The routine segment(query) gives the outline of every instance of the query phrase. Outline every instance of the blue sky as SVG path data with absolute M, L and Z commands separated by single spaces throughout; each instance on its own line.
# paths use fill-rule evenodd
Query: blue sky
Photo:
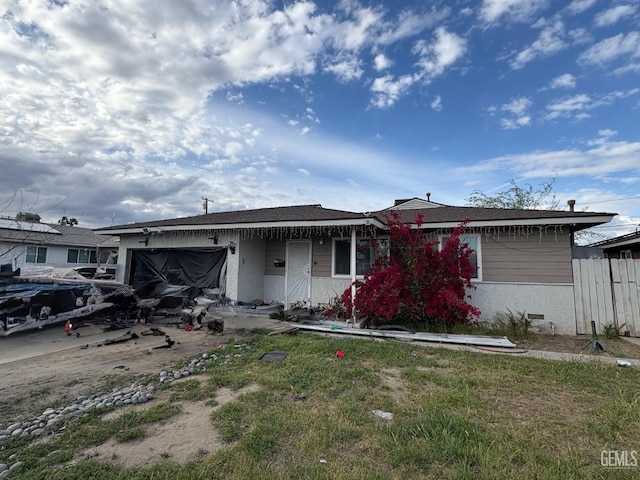
M 536 186 L 554 177 L 556 197 L 563 209 L 568 199 L 577 199 L 577 208 L 620 213 L 613 225 L 599 230 L 608 236 L 634 231 L 640 223 L 640 8 L 639 0 L 523 0 L 362 2 L 355 0 L 330 1 L 198 0 L 167 1 L 117 0 L 108 1 L 0 0 L 0 215 L 12 216 L 19 210 L 35 211 L 51 222 L 65 215 L 78 218 L 81 225 L 94 227 L 203 213 L 203 197 L 210 198 L 209 211 L 314 203 L 330 208 L 363 211 L 385 208 L 398 198 L 425 197 L 444 204 L 463 205 L 474 189 L 490 194 L 505 189 L 507 179 Z

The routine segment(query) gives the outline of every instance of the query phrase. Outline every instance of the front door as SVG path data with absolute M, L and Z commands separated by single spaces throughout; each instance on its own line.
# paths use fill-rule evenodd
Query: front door
M 286 308 L 297 302 L 308 302 L 307 307 L 310 307 L 311 289 L 311 242 L 306 240 L 287 241 L 286 278 Z

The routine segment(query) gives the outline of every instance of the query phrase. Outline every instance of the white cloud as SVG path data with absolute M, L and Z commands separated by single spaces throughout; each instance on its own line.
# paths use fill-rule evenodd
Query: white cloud
M 604 27 L 612 25 L 624 18 L 633 15 L 637 9 L 637 5 L 618 5 L 607 10 L 598 13 L 594 19 L 594 24 L 598 27 Z
M 441 111 L 443 107 L 442 106 L 442 101 L 441 96 L 437 95 L 431 103 L 431 108 L 437 111 Z
M 394 63 L 383 54 L 381 52 L 374 57 L 374 67 L 376 71 L 381 71 L 389 68 Z
M 576 84 L 576 77 L 571 74 L 564 74 L 559 76 L 558 76 L 551 80 L 549 84 L 549 89 L 566 88 L 571 89 L 575 88 Z
M 417 64 L 422 70 L 423 75 L 428 79 L 441 75 L 446 69 L 452 65 L 464 55 L 466 51 L 466 40 L 454 33 L 451 33 L 442 27 L 438 27 L 435 32 L 435 41 L 429 44 L 422 40 L 417 42 L 413 50 L 420 58 Z
M 597 0 L 573 0 L 567 8 L 572 14 L 578 14 L 583 12 L 590 8 L 595 4 Z
M 618 75 L 627 73 L 632 72 L 630 73 L 640 72 L 640 62 L 638 63 L 631 63 L 622 67 L 621 67 L 614 69 L 613 73 Z
M 532 102 L 529 98 L 523 97 L 517 97 L 512 100 L 508 103 L 501 106 L 502 110 L 513 114 L 517 116 L 523 115 L 532 104 Z
M 339 81 L 343 82 L 347 82 L 358 79 L 362 76 L 363 72 L 361 65 L 361 61 L 357 58 L 350 58 L 350 59 L 331 64 L 324 67 L 325 71 L 335 74 Z
M 501 119 L 500 123 L 503 129 L 517 129 L 521 127 L 530 125 L 531 121 L 531 117 L 528 113 L 528 109 L 532 106 L 532 101 L 528 98 L 523 96 L 514 98 L 509 102 L 500 106 L 499 109 L 504 112 L 510 115 Z M 498 108 L 494 107 L 488 111 L 493 114 Z
M 491 23 L 495 22 L 505 15 L 511 20 L 521 22 L 529 19 L 535 14 L 548 6 L 548 0 L 483 0 L 482 6 L 480 12 L 480 16 L 483 21 Z
M 384 8 L 365 8 L 358 2 L 351 2 L 351 9 L 324 13 L 311 1 L 276 3 L 269 0 L 241 0 L 219 4 L 195 1 L 150 3 L 138 0 L 110 2 L 108 10 L 102 2 L 68 2 L 62 7 L 55 2 L 25 0 L 4 6 L 0 23 L 1 67 L 0 138 L 12 140 L 0 143 L 0 192 L 20 188 L 46 206 L 61 203 L 60 191 L 72 192 L 76 205 L 92 205 L 93 226 L 110 222 L 115 209 L 117 222 L 192 214 L 200 208 L 192 202 L 204 194 L 217 196 L 216 208 L 274 204 L 278 187 L 269 184 L 274 177 L 282 180 L 282 151 L 291 151 L 286 142 L 271 141 L 279 127 L 289 132 L 288 143 L 298 141 L 307 145 L 319 135 L 302 135 L 318 122 L 317 115 L 306 112 L 297 118 L 273 121 L 268 126 L 229 121 L 251 110 L 247 102 L 265 109 L 276 105 L 270 98 L 249 98 L 244 88 L 259 84 L 283 93 L 285 88 L 299 92 L 307 102 L 314 98 L 304 79 L 326 66 L 343 81 L 359 78 L 363 51 L 378 52 L 397 41 L 419 34 L 448 15 L 448 8 L 419 14 L 405 9 L 392 18 Z M 394 76 L 398 89 L 390 85 L 379 93 L 390 100 L 414 81 L 412 76 Z M 315 150 L 319 158 L 333 148 L 333 141 Z M 302 148 L 294 153 L 304 158 L 309 154 Z M 310 198 L 310 192 L 301 192 L 301 198 Z M 44 191 L 42 185 L 57 185 Z
M 549 25 L 545 26 L 541 31 L 538 37 L 531 45 L 517 53 L 510 63 L 511 67 L 515 69 L 519 69 L 523 67 L 531 61 L 539 57 L 547 57 L 564 49 L 568 46 L 564 39 L 564 24 L 558 20 Z
M 603 40 L 594 45 L 581 54 L 579 58 L 579 62 L 586 65 L 603 65 L 621 57 L 629 58 L 630 57 L 640 57 L 640 33 L 635 31 L 625 34 L 621 33 L 617 35 Z
M 407 93 L 410 87 L 414 84 L 415 80 L 412 75 L 405 75 L 396 79 L 391 75 L 387 75 L 375 79 L 371 87 L 371 91 L 373 95 L 371 101 L 371 105 L 378 108 L 387 108 L 393 105 L 399 98 Z
M 550 103 L 546 106 L 547 113 L 544 118 L 547 120 L 553 120 L 559 118 L 571 118 L 582 119 L 591 116 L 587 112 L 596 108 L 613 104 L 617 100 L 629 97 L 640 93 L 640 88 L 623 91 L 615 91 L 607 94 L 595 95 L 580 94 L 554 101 Z
M 635 172 L 640 164 L 640 142 L 612 141 L 603 137 L 597 145 L 581 149 L 549 150 L 538 150 L 527 153 L 506 155 L 489 159 L 470 167 L 462 167 L 455 170 L 456 174 L 477 174 L 481 172 L 511 172 L 516 175 L 526 178 L 546 178 L 555 173 L 558 177 L 577 176 L 601 176 L 617 174 L 624 172 Z

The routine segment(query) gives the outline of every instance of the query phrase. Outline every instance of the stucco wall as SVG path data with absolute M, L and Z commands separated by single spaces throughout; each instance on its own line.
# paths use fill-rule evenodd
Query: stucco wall
M 0 256 L 0 264 L 11 263 L 14 268 L 21 268 L 25 273 L 31 269 L 45 266 L 57 268 L 64 268 L 80 266 L 97 266 L 97 263 L 85 263 L 79 264 L 73 263 L 71 264 L 67 263 L 68 253 L 68 248 L 83 249 L 83 247 L 54 246 L 44 245 L 47 249 L 46 262 L 42 264 L 30 263 L 26 263 L 26 254 L 27 244 L 12 244 L 5 242 L 0 242 L 0 253 L 5 252 L 5 255 Z M 93 249 L 96 250 L 95 246 Z
M 320 303 L 328 303 L 337 296 L 340 296 L 346 288 L 350 287 L 350 280 L 346 279 L 335 279 L 324 277 L 311 277 L 311 299 L 312 305 L 316 305 Z M 285 295 L 285 282 L 284 277 L 278 276 L 268 276 L 264 277 L 264 299 L 284 303 Z
M 116 280 L 126 283 L 129 279 L 132 250 L 146 250 L 156 248 L 177 248 L 175 249 L 226 247 L 230 242 L 234 242 L 239 250 L 239 239 L 235 236 L 218 235 L 217 244 L 213 244 L 212 234 L 203 234 L 198 232 L 193 234 L 167 235 L 161 234 L 139 235 L 124 235 L 120 237 L 118 256 L 117 273 Z M 228 298 L 238 300 L 238 255 L 227 254 L 227 281 L 226 286 Z M 144 240 L 148 238 L 148 246 L 144 245 Z
M 551 326 L 549 322 L 553 322 L 557 334 L 576 335 L 575 305 L 573 291 L 573 284 L 515 284 L 483 282 L 476 285 L 476 289 L 470 292 L 472 298 L 471 303 L 482 311 L 481 320 L 486 321 L 491 321 L 497 312 L 507 312 L 507 308 L 515 313 L 522 312 L 529 314 L 544 314 L 544 320 L 532 320 L 533 326 L 546 333 L 551 332 Z

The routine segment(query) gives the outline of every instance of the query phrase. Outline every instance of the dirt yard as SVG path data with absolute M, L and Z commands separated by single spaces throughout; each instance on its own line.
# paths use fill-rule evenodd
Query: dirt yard
M 97 346 L 103 343 L 104 335 L 84 335 L 79 338 L 66 338 L 55 328 L 16 338 L 0 339 L 0 367 L 4 373 L 0 378 L 0 429 L 20 420 L 30 420 L 48 408 L 68 404 L 81 395 L 104 394 L 116 387 L 123 387 L 148 375 L 154 375 L 182 360 L 194 358 L 223 344 L 242 339 L 249 334 L 248 330 L 238 329 L 215 335 L 203 330 L 190 332 L 170 326 L 160 328 L 176 342 L 171 348 L 154 348 L 166 345 L 165 337 L 139 334 L 148 328 L 141 325 L 131 330 L 140 338 L 117 344 Z M 211 411 L 258 387 L 251 385 L 236 392 L 221 388 L 211 406 L 201 402 L 181 402 L 181 413 L 160 424 L 149 426 L 148 434 L 141 441 L 122 444 L 111 441 L 89 450 L 78 452 L 75 461 L 85 458 L 97 458 L 129 466 L 146 465 L 168 457 L 175 461 L 182 462 L 212 453 L 221 447 L 209 418 Z M 160 391 L 151 403 L 120 408 L 106 414 L 105 418 L 121 415 L 126 410 L 147 408 L 160 401 L 169 393 Z M 38 355 L 39 351 L 50 349 L 53 345 L 55 351 Z M 22 349 L 15 347 L 21 342 L 26 343 Z M 111 333 L 110 338 L 122 336 Z
M 154 348 L 166 345 L 164 337 L 140 335 L 138 339 L 118 344 L 98 346 L 104 337 L 88 335 L 77 338 L 67 338 L 57 330 L 45 330 L 18 339 L 0 338 L 0 367 L 3 373 L 0 377 L 0 429 L 20 420 L 32 419 L 48 408 L 66 405 L 81 395 L 99 395 L 107 393 L 115 387 L 123 387 L 148 375 L 154 375 L 182 360 L 189 360 L 232 340 L 242 341 L 251 332 L 246 329 L 225 330 L 225 334 L 213 335 L 204 330 L 190 332 L 170 326 L 160 326 L 176 343 L 170 348 Z M 148 426 L 147 435 L 141 440 L 122 444 L 111 440 L 97 447 L 77 453 L 75 461 L 85 458 L 93 458 L 120 463 L 127 466 L 146 465 L 167 458 L 180 462 L 196 459 L 214 452 L 222 446 L 209 419 L 213 410 L 245 393 L 259 387 L 251 385 L 240 391 L 219 390 L 214 402 L 181 402 L 182 411 L 165 422 Z M 582 348 L 589 338 L 538 336 L 525 343 L 519 343 L 519 347 L 531 350 L 549 350 L 574 353 L 590 353 Z M 640 346 L 622 339 L 603 341 L 614 355 L 627 358 L 640 358 Z M 145 408 L 162 400 L 162 395 L 169 395 L 164 391 L 150 404 L 139 405 L 116 409 L 106 415 L 117 416 L 129 409 Z M 132 330 L 138 333 L 149 328 L 141 325 Z

